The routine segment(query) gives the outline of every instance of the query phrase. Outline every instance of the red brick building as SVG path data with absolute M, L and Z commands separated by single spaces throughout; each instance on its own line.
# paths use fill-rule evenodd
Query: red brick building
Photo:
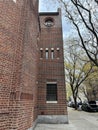
M 46 13 L 48 12 L 41 13 L 39 14 L 40 20 L 40 25 L 41 29 L 39 46 L 40 54 L 39 66 L 38 77 L 38 100 L 39 110 L 38 115 L 39 122 L 58 123 L 66 123 L 67 121 L 66 101 L 65 92 L 66 94 L 65 87 L 65 81 L 64 66 L 63 47 L 62 31 L 61 12 L 59 8 L 58 11 L 59 12 L 54 12 Z
M 44 122 L 44 115 L 46 115 L 45 118 L 49 115 L 61 115 L 60 120 L 65 119 L 63 123 L 67 122 L 67 113 L 66 108 L 65 89 L 64 77 L 63 54 L 62 30 L 61 23 L 60 12 L 54 13 L 47 18 L 47 14 L 38 14 L 38 0 L 1 0 L 0 3 L 0 130 L 32 130 L 35 122 L 42 122 L 42 118 Z M 54 91 L 52 101 L 50 104 L 50 88 L 53 84 Z M 47 21 L 50 16 L 50 23 Z M 46 46 L 44 43 L 47 41 Z M 46 58 L 50 58 L 47 61 Z M 44 21 L 40 21 L 43 19 Z M 56 118 L 56 116 L 52 119 Z

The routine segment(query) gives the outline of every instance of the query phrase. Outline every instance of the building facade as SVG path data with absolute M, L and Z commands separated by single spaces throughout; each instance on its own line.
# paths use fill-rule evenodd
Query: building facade
M 65 79 L 64 66 L 63 47 L 62 28 L 61 15 L 61 11 L 62 10 L 58 9 L 58 12 L 48 12 L 41 13 L 39 14 L 41 31 L 40 36 L 39 48 L 40 52 L 39 67 L 38 76 L 38 103 L 39 107 L 38 118 L 40 122 L 43 122 L 43 120 L 47 123 L 66 123 L 67 121 L 67 112 L 66 103 L 66 99 L 65 92 L 66 94 L 65 87 Z
M 63 52 L 62 32 L 60 12 L 45 14 L 38 14 L 38 0 L 1 0 L 0 3 L 0 130 L 32 130 L 34 125 L 38 121 L 44 121 L 44 115 L 48 116 L 55 115 L 54 118 L 59 115 L 62 116 L 59 118 L 66 120 L 63 122 L 59 120 L 58 124 L 67 122 L 67 111 L 66 107 L 65 88 Z M 48 19 L 47 15 L 51 18 L 49 23 Z M 42 20 L 46 17 L 45 21 Z M 54 92 L 51 94 L 51 90 Z M 41 22 L 46 22 L 42 24 Z M 52 96 L 52 101 L 51 99 Z

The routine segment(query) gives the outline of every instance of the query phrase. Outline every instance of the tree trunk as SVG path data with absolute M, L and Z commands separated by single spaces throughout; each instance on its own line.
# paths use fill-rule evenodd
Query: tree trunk
M 77 98 L 75 96 L 74 99 L 75 109 L 76 111 L 78 107 L 77 104 Z

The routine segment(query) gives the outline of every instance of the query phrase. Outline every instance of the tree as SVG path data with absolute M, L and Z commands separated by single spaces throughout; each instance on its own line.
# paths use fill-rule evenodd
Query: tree
M 71 1 L 67 0 L 57 0 L 63 5 L 65 12 L 65 18 L 66 16 L 68 20 L 70 20 L 75 27 L 78 33 L 78 35 L 80 39 L 81 43 L 80 41 L 81 46 L 85 51 L 90 60 L 98 67 L 98 0 L 93 1 L 91 0 L 69 0 Z
M 71 99 L 72 93 L 71 89 L 70 84 L 66 83 L 66 87 L 67 95 L 67 101 L 70 101 Z
M 75 109 L 77 109 L 77 101 L 79 89 L 80 85 L 85 81 L 88 76 L 89 76 L 92 69 L 92 67 L 91 62 L 90 62 L 86 60 L 88 59 L 84 60 L 84 53 L 82 49 L 77 46 L 79 41 L 72 39 L 69 40 L 69 38 L 67 42 L 66 40 L 66 45 L 68 42 L 68 44 L 65 51 L 65 66 L 66 76 L 66 80 L 70 85 L 72 91 L 72 95 L 74 100 L 75 105 Z
M 98 91 L 98 68 L 94 67 L 92 69 L 91 75 L 90 73 L 90 77 L 89 75 L 88 77 L 84 82 L 81 88 L 81 90 L 84 94 L 88 101 L 92 100 L 96 100 L 98 97 L 97 93 Z

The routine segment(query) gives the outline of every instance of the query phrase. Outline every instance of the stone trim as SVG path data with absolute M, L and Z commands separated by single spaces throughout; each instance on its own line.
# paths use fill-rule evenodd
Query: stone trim
M 68 115 L 39 115 L 38 118 L 38 123 L 52 124 L 68 124 Z

